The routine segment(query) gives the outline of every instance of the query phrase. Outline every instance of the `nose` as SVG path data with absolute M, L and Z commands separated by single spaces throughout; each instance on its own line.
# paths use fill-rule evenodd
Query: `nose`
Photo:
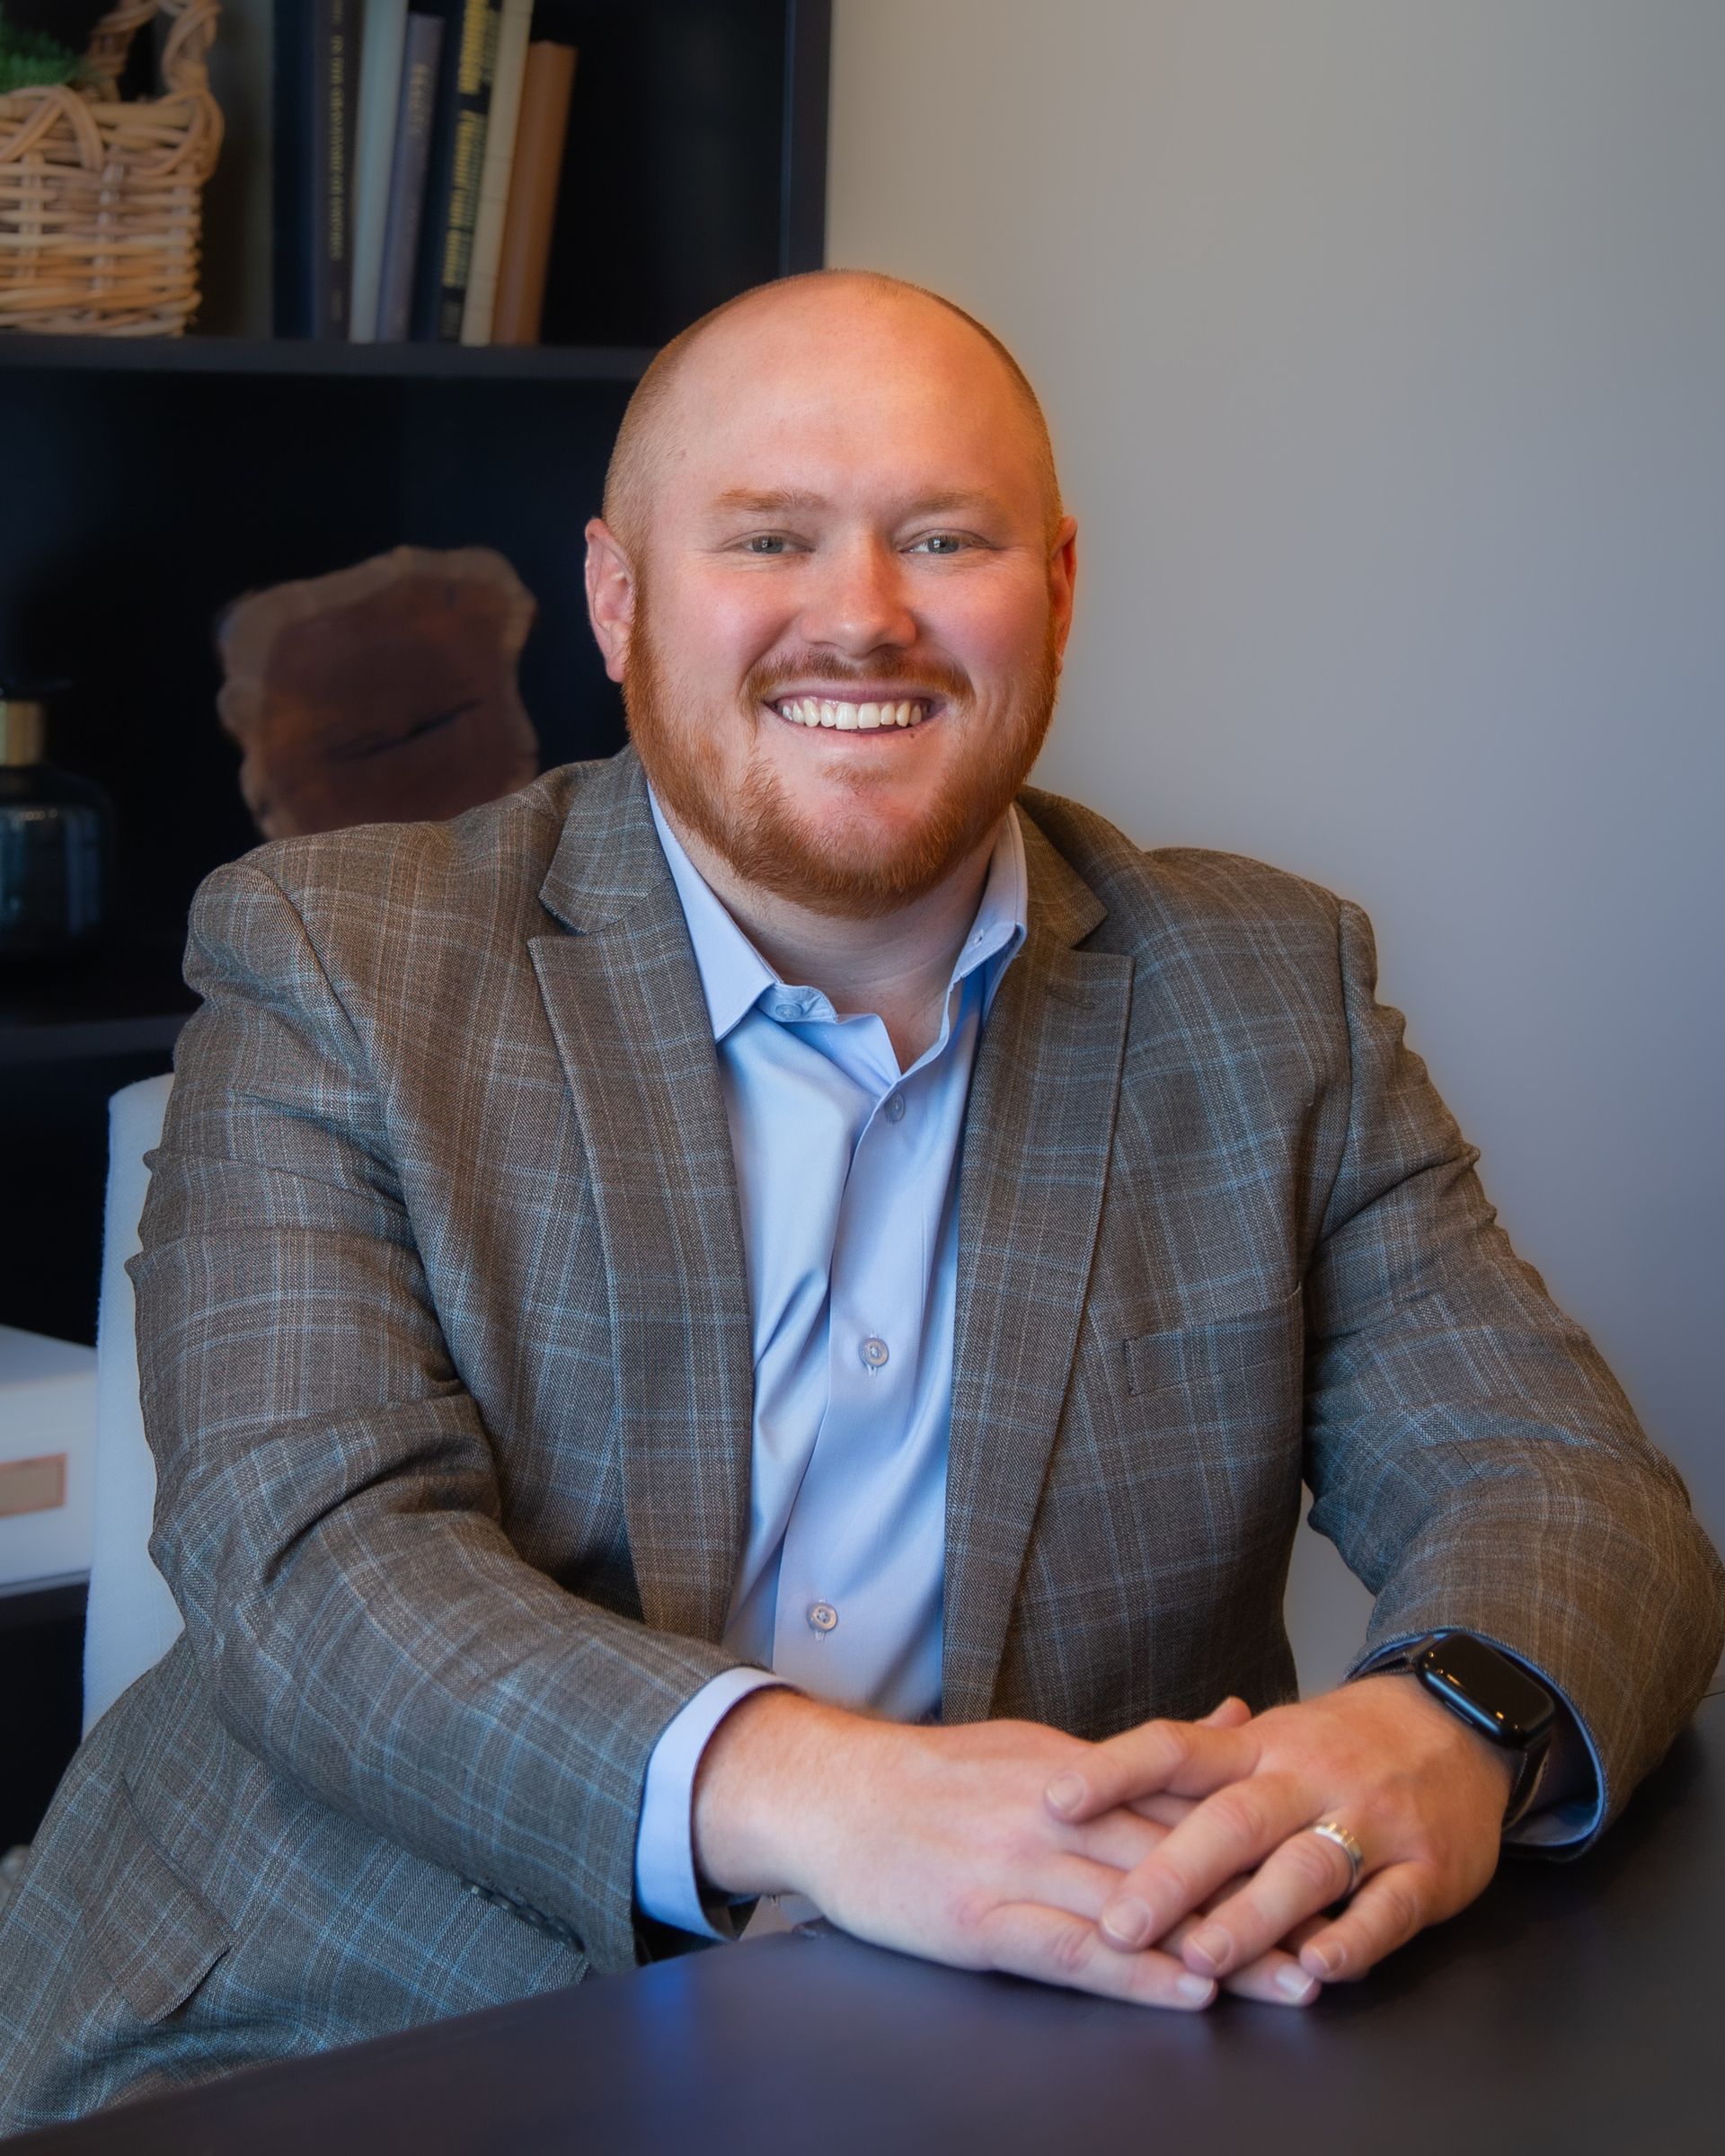
M 864 533 L 839 546 L 825 548 L 816 560 L 814 577 L 805 588 L 805 600 L 799 626 L 802 638 L 813 644 L 826 645 L 856 658 L 883 648 L 908 648 L 917 638 L 917 624 L 906 601 L 903 565 L 895 548 L 877 536 Z

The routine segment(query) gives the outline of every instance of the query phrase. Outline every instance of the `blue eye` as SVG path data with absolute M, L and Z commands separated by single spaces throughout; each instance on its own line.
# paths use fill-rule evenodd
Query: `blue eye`
M 786 544 L 784 538 L 778 535 L 758 535 L 749 538 L 746 543 L 748 551 L 758 554 L 771 554 L 782 552 Z
M 958 534 L 938 533 L 928 535 L 916 544 L 917 549 L 944 555 L 954 553 L 962 550 L 967 542 Z

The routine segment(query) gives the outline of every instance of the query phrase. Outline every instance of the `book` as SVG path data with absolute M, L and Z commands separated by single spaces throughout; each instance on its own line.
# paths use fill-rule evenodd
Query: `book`
M 440 77 L 432 132 L 414 293 L 411 333 L 416 340 L 436 341 L 440 338 L 451 229 L 462 179 L 470 164 L 475 202 L 479 165 L 482 159 L 482 135 L 474 158 L 474 128 L 489 107 L 489 75 L 486 66 L 487 32 L 500 0 L 437 0 L 432 12 L 441 13 L 445 25 Z
M 502 0 L 487 0 L 479 33 L 473 37 L 464 24 L 464 41 L 456 90 L 461 102 L 456 124 L 438 326 L 439 340 L 457 343 L 461 335 L 493 95 Z
M 203 190 L 199 275 L 202 296 L 196 321 L 199 333 L 260 340 L 271 337 L 274 319 L 271 235 L 274 195 L 273 0 L 224 0 L 219 28 L 208 58 L 210 88 L 223 116 L 223 140 L 216 171 Z
M 491 102 L 465 300 L 461 324 L 461 342 L 470 345 L 489 344 L 526 65 L 535 0 L 502 0 Z
M 323 243 L 318 271 L 321 296 L 314 295 L 314 336 L 341 340 L 349 334 L 351 286 L 352 165 L 358 48 L 358 0 L 318 0 L 317 10 L 321 28 L 314 92 L 321 104 L 314 115 L 314 133 L 322 132 L 320 155 L 312 178 Z
M 357 49 L 358 0 L 305 0 L 303 5 L 279 5 L 275 11 L 276 102 L 274 239 L 275 327 L 279 336 L 343 340 L 348 335 L 351 278 L 351 162 L 353 144 L 353 64 Z
M 577 59 L 575 48 L 546 40 L 529 44 L 523 84 L 509 201 L 505 214 L 491 331 L 493 343 L 518 345 L 538 343 Z
M 272 24 L 272 109 L 271 230 L 272 325 L 278 338 L 309 337 L 313 313 L 309 266 L 314 235 L 309 216 L 307 139 L 314 26 L 309 5 L 277 7 Z
M 360 50 L 353 166 L 352 287 L 349 325 L 351 341 L 372 341 L 376 338 L 382 263 L 406 29 L 407 0 L 362 0 Z
M 412 12 L 406 18 L 384 242 L 380 261 L 378 301 L 375 334 L 378 341 L 405 341 L 410 335 L 413 294 L 437 90 L 440 76 L 445 23 L 441 16 Z

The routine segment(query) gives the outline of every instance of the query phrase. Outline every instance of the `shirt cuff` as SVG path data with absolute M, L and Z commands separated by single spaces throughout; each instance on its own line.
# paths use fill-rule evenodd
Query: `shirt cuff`
M 735 1930 L 720 1929 L 703 1900 L 694 1862 L 692 1808 L 694 1780 L 703 1751 L 721 1721 L 745 1697 L 757 1690 L 783 1684 L 783 1680 L 759 1668 L 739 1666 L 720 1673 L 694 1694 L 659 1736 L 648 1763 L 635 1850 L 635 1897 L 639 1909 L 650 1919 L 715 1941 L 735 1937 Z
M 1586 1772 L 1589 1787 L 1569 1790 L 1560 1801 L 1538 1803 L 1538 1808 L 1523 1816 L 1504 1835 L 1506 1846 L 1554 1851 L 1586 1842 L 1599 1830 L 1605 1809 L 1603 1767 L 1589 1731 L 1561 1690 L 1546 1673 L 1499 1640 L 1487 1639 L 1489 1643 L 1544 1687 L 1557 1703 L 1560 1728 L 1553 1733 L 1552 1752 L 1561 1737 L 1568 1737 L 1573 1759 L 1572 1772 Z M 1385 1643 L 1349 1672 L 1349 1679 L 1372 1675 L 1406 1655 L 1408 1649 L 1430 1635 L 1421 1633 Z

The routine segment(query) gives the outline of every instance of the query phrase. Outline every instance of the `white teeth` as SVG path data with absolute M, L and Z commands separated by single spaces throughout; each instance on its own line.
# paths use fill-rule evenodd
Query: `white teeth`
M 918 700 L 893 703 L 855 702 L 806 697 L 785 699 L 775 707 L 786 720 L 809 727 L 821 727 L 841 730 L 873 730 L 890 727 L 906 728 L 918 725 L 925 715 L 925 708 Z

